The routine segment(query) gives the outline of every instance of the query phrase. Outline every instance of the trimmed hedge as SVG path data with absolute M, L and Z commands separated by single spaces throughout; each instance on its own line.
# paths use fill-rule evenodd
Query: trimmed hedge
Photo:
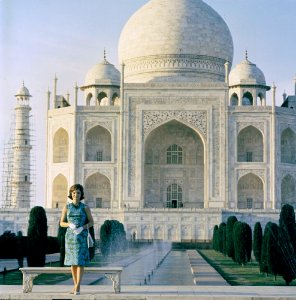
M 40 206 L 36 206 L 31 209 L 29 217 L 29 222 L 27 238 L 27 262 L 29 267 L 43 267 L 45 264 L 47 245 L 47 220 L 46 213 L 44 208 Z

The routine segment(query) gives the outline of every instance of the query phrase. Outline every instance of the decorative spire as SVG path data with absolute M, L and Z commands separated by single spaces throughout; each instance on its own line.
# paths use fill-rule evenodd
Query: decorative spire
M 248 60 L 248 50 L 246 48 L 245 55 L 245 59 Z
M 107 62 L 106 53 L 106 49 L 104 48 L 103 62 L 105 64 L 109 64 L 108 60 Z

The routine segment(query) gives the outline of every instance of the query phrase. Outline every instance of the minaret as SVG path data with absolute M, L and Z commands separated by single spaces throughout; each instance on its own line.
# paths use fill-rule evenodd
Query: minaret
M 30 128 L 29 115 L 31 108 L 29 105 L 29 99 L 31 96 L 28 89 L 24 86 L 24 82 L 23 85 L 15 96 L 17 100 L 17 104 L 15 108 L 15 125 L 13 146 L 12 144 L 13 152 L 13 171 L 11 184 L 12 184 L 11 202 L 10 207 L 15 208 L 30 208 L 30 200 L 31 178 L 30 173 L 31 167 L 30 156 L 30 152 L 32 148 L 30 138 Z

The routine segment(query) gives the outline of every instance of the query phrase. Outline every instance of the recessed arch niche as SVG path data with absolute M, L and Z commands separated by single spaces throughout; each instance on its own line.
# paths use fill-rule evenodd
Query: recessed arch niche
M 97 125 L 88 131 L 86 135 L 85 150 L 85 161 L 99 161 L 97 162 L 111 161 L 111 135 L 109 131 L 105 128 L 99 125 Z
M 59 174 L 54 178 L 52 186 L 52 208 L 61 208 L 65 206 L 67 202 L 68 190 L 68 182 L 65 176 L 61 174 Z
M 284 130 L 281 135 L 281 162 L 283 163 L 296 164 L 296 135 L 294 131 L 290 128 L 288 128 Z
M 61 128 L 55 133 L 53 141 L 53 163 L 59 163 L 68 162 L 69 142 L 69 136 L 67 132 L 64 128 Z
M 240 209 L 263 209 L 264 205 L 264 198 L 263 183 L 261 179 L 256 175 L 251 173 L 249 173 L 240 178 L 237 185 L 237 195 L 238 199 L 237 206 Z
M 95 172 L 97 173 L 91 175 L 86 179 L 85 184 L 85 200 L 86 204 L 90 206 L 92 208 L 111 208 L 111 184 L 109 178 L 102 174 L 98 172 Z
M 174 208 L 180 207 L 191 208 L 204 208 L 204 151 L 205 153 L 204 144 L 200 135 L 194 130 L 188 126 L 176 120 L 172 120 L 154 129 L 146 138 L 144 148 L 144 207 L 150 207 L 161 208 L 165 207 Z M 172 195 L 169 186 L 173 186 L 175 183 L 182 191 L 182 200 L 174 207 L 169 207 L 167 198 Z M 177 159 L 171 159 L 171 155 L 175 154 L 168 149 L 176 150 Z
M 281 199 L 282 205 L 287 204 L 289 204 L 296 208 L 296 196 L 295 181 L 294 177 L 289 174 L 282 179 L 281 186 Z
M 237 161 L 240 162 L 263 162 L 263 136 L 260 130 L 259 130 L 253 126 L 248 126 L 240 131 L 238 135 L 237 144 Z

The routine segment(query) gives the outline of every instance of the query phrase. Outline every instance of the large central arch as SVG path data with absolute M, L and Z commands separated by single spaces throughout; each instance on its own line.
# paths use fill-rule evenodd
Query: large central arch
M 163 208 L 163 207 L 174 208 L 184 207 L 187 208 L 204 208 L 204 144 L 199 134 L 191 128 L 176 120 L 172 120 L 164 124 L 153 130 L 145 140 L 144 183 L 144 207 Z M 174 196 L 174 191 L 179 194 Z

